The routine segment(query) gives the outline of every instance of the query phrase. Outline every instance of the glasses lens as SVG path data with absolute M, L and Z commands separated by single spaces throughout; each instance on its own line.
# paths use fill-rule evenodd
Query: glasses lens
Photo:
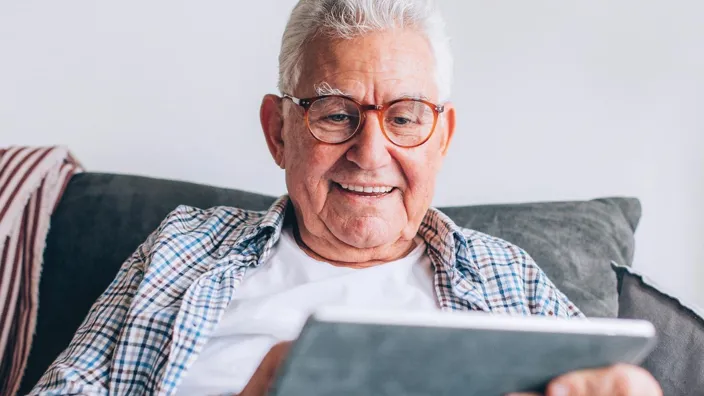
M 310 107 L 308 111 L 308 122 L 312 133 L 319 139 L 324 142 L 331 143 L 340 143 L 350 138 L 355 132 L 359 125 L 361 116 L 359 107 L 352 101 L 346 98 L 333 96 L 320 99 L 314 102 Z
M 384 128 L 390 140 L 397 145 L 408 147 L 418 145 L 425 141 L 432 132 L 435 121 L 435 114 L 431 106 L 422 102 L 414 100 L 406 100 L 397 102 L 388 108 L 384 115 Z

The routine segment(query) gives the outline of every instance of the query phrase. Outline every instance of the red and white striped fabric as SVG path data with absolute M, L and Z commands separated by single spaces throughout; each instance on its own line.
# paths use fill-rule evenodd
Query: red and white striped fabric
M 8 149 L 0 149 L 0 358 L 0 379 L 0 395 L 14 395 L 17 391 L 25 368 L 36 323 L 39 279 L 43 258 L 43 253 L 51 215 L 72 175 L 83 170 L 65 147 L 12 147 Z

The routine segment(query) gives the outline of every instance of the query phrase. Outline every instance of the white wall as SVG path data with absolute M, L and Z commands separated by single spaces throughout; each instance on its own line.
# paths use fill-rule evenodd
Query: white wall
M 704 1 L 599 0 L 572 2 L 537 0 L 474 1 L 443 0 L 457 58 L 454 100 L 460 111 L 459 131 L 439 182 L 437 205 L 542 200 L 582 199 L 608 195 L 633 195 L 643 200 L 644 216 L 637 235 L 636 266 L 682 296 L 704 306 L 704 293 L 698 288 L 704 277 L 704 161 L 700 153 L 704 148 Z M 271 162 L 258 125 L 259 98 L 275 89 L 279 39 L 294 0 L 223 1 L 24 1 L 0 1 L 0 144 L 67 144 L 89 170 L 134 173 L 236 187 L 277 195 L 284 191 L 282 173 Z

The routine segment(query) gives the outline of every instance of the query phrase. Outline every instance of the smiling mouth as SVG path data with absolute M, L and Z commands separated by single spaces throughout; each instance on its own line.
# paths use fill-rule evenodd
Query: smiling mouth
M 349 184 L 341 183 L 334 183 L 336 186 L 345 192 L 361 196 L 383 196 L 388 194 L 393 191 L 396 187 L 388 186 L 366 186 Z

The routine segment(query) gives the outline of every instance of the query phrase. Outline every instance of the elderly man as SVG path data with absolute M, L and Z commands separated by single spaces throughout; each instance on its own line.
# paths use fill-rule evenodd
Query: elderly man
M 94 305 L 69 346 L 47 371 L 31 394 L 179 394 L 186 395 L 215 394 L 264 395 L 290 340 L 295 339 L 308 312 L 323 305 L 424 310 L 472 310 L 514 314 L 582 317 L 580 312 L 549 280 L 524 251 L 504 241 L 460 227 L 430 206 L 436 177 L 455 130 L 455 109 L 448 101 L 452 60 L 441 17 L 430 0 L 301 0 L 294 10 L 284 33 L 280 58 L 280 96 L 268 95 L 262 101 L 260 116 L 266 142 L 277 165 L 285 170 L 288 193 L 263 214 L 224 206 L 205 210 L 188 207 L 177 207 L 123 265 L 113 282 Z M 618 366 L 568 374 L 551 382 L 547 395 L 659 395 L 659 387 L 650 375 L 637 367 Z

